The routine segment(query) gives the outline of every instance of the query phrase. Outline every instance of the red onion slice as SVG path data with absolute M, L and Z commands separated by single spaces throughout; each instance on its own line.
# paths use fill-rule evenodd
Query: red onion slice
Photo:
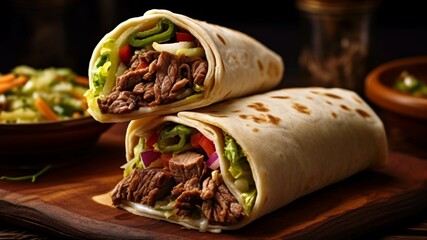
M 147 167 L 153 162 L 158 159 L 161 155 L 161 153 L 159 152 L 157 152 L 152 149 L 145 151 L 140 154 L 142 160 L 145 167 Z
M 219 167 L 219 160 L 217 152 L 214 152 L 209 158 L 206 163 L 209 168 L 213 170 L 217 170 Z

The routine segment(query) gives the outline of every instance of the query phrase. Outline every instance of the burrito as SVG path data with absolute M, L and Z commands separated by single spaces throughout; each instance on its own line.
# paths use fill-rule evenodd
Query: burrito
M 126 155 L 127 163 L 122 166 L 124 170 L 123 179 L 117 183 L 111 192 L 112 205 L 138 215 L 167 221 L 204 232 L 217 232 L 241 228 L 267 214 L 303 196 L 362 171 L 376 168 L 386 164 L 388 150 L 383 124 L 373 110 L 355 92 L 337 88 L 331 89 L 312 87 L 281 89 L 246 97 L 229 100 L 194 111 L 183 111 L 173 115 L 151 117 L 130 121 L 126 134 Z
M 284 72 L 284 63 L 282 57 L 250 36 L 238 31 L 161 9 L 148 10 L 143 16 L 129 19 L 123 22 L 102 38 L 93 51 L 89 65 L 90 88 L 86 94 L 90 114 L 99 122 L 123 122 L 151 115 L 163 115 L 206 106 L 223 100 L 272 90 L 281 83 Z

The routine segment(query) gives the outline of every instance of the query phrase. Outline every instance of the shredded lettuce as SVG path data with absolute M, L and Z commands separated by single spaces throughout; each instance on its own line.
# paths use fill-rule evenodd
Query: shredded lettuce
M 174 206 L 176 202 L 176 199 L 170 197 L 166 198 L 167 199 L 156 201 L 156 202 L 153 208 L 156 210 L 163 212 L 164 216 L 167 218 L 169 218 L 176 215 L 176 209 Z
M 115 77 L 112 70 L 116 68 L 118 63 L 118 57 L 112 54 L 117 48 L 117 42 L 113 39 L 107 39 L 103 44 L 101 48 L 100 53 L 90 73 L 91 77 L 91 84 L 90 89 L 87 90 L 84 95 L 86 98 L 89 109 L 92 109 L 99 114 L 101 114 L 99 108 L 97 101 L 97 98 L 101 97 L 104 93 L 112 88 L 115 82 L 116 81 L 111 81 L 108 83 L 109 78 Z
M 241 194 L 241 198 L 243 199 L 244 204 L 243 206 L 246 214 L 249 214 L 255 202 L 257 192 L 255 188 L 250 191 L 246 192 L 245 192 Z
M 245 181 L 249 184 L 249 188 L 242 192 L 241 196 L 243 200 L 243 207 L 247 215 L 250 212 L 254 204 L 256 196 L 256 190 L 253 179 L 252 175 L 252 171 L 248 162 L 247 158 L 242 149 L 237 143 L 231 136 L 224 132 L 224 140 L 225 144 L 224 151 L 224 157 L 229 160 L 230 164 L 228 170 L 232 176 L 236 181 L 234 182 L 240 182 Z
M 232 137 L 227 134 L 224 134 L 225 140 L 225 157 L 230 161 L 230 165 L 229 169 L 228 169 L 231 175 L 236 179 L 243 177 L 247 178 L 248 177 L 252 175 L 250 167 L 248 162 L 247 161 L 246 157 L 241 148 Z
M 112 64 L 111 59 L 111 52 L 113 48 L 115 43 L 115 39 L 108 39 L 108 40 L 104 42 L 102 47 L 100 51 L 100 56 L 97 58 L 92 74 L 93 81 L 92 79 L 94 89 L 92 93 L 94 96 L 98 96 L 101 92 L 106 82 L 109 72 L 110 68 Z
M 195 92 L 203 92 L 205 90 L 203 85 L 195 84 L 194 84 L 192 88 Z
M 126 177 L 131 173 L 134 168 L 143 168 L 143 163 L 140 156 L 140 153 L 145 150 L 146 147 L 145 140 L 144 138 L 140 138 L 137 145 L 134 148 L 134 158 L 122 166 L 122 168 L 124 168 L 123 176 Z

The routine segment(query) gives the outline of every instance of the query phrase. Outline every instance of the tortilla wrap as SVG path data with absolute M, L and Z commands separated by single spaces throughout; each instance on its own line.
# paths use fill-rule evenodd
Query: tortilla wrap
M 240 191 L 236 180 L 229 171 L 231 165 L 229 161 L 223 134 L 224 132 L 233 138 L 241 148 L 249 164 L 256 192 L 253 204 L 237 221 L 227 224 L 206 223 L 206 219 L 178 218 L 175 214 L 171 216 L 125 197 L 120 200 L 117 206 L 135 214 L 171 222 L 202 231 L 219 232 L 223 230 L 238 229 L 267 214 L 303 196 L 364 170 L 386 165 L 388 149 L 383 124 L 373 110 L 354 92 L 348 90 L 311 87 L 282 89 L 238 99 L 230 100 L 197 110 L 180 112 L 176 115 L 148 118 L 131 121 L 126 132 L 126 146 L 127 168 L 136 155 L 135 148 L 140 138 L 147 139 L 151 131 L 166 122 L 173 122 L 195 128 L 213 142 L 219 158 L 220 173 L 226 186 L 239 203 L 245 206 L 245 192 Z M 113 198 L 128 196 L 130 191 L 123 186 L 123 180 L 115 188 L 112 194 Z
M 280 84 L 284 73 L 284 62 L 279 55 L 255 39 L 241 32 L 221 26 L 198 20 L 166 10 L 148 10 L 143 16 L 129 19 L 120 24 L 102 38 L 93 51 L 89 65 L 89 72 L 90 88 L 86 94 L 90 114 L 97 120 L 101 122 L 123 122 L 151 115 L 163 115 L 203 107 L 226 99 L 264 92 L 272 89 Z M 142 74 L 133 77 L 132 83 L 122 84 L 121 90 L 132 94 L 131 98 L 125 95 L 123 99 L 114 102 L 105 98 L 114 91 L 118 84 L 116 78 L 125 74 L 125 70 L 131 67 L 127 65 L 122 62 L 118 52 L 123 46 L 127 45 L 132 34 L 154 28 L 162 18 L 170 20 L 180 32 L 187 32 L 196 38 L 195 43 L 201 48 L 203 53 L 201 58 L 207 62 L 206 72 L 202 72 L 204 76 L 204 82 L 195 87 L 193 77 L 186 77 L 190 80 L 183 89 L 189 90 L 185 92 L 171 89 L 169 85 L 165 84 L 167 76 L 173 85 L 187 76 L 170 77 L 172 67 L 163 68 L 159 66 L 161 61 L 155 57 L 156 67 L 149 68 L 158 72 L 142 79 Z M 142 82 L 145 87 L 149 81 L 155 82 L 155 85 L 147 88 L 154 89 L 155 101 L 149 90 L 137 93 L 136 84 Z M 102 113 L 98 102 L 103 99 L 108 107 Z M 155 43 L 142 48 L 152 50 Z M 177 42 L 173 36 L 165 45 L 170 42 Z M 132 51 L 140 50 L 142 47 L 132 47 Z M 175 55 L 183 55 L 176 50 Z M 166 78 L 164 71 L 168 71 Z

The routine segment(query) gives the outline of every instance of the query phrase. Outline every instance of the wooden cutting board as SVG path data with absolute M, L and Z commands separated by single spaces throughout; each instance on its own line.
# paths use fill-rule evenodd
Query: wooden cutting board
M 310 239 L 335 239 L 354 238 L 384 227 L 413 215 L 427 208 L 427 161 L 397 153 L 390 153 L 390 166 L 378 172 L 363 172 L 338 183 L 301 198 L 282 208 L 257 220 L 240 230 L 214 234 L 185 229 L 178 225 L 133 215 L 123 210 L 112 207 L 109 203 L 108 193 L 121 178 L 122 172 L 120 167 L 125 161 L 124 136 L 126 124 L 116 124 L 109 131 L 102 135 L 98 143 L 92 151 L 71 162 L 49 170 L 38 178 L 34 184 L 29 181 L 0 181 L 0 220 L 43 231 L 55 236 L 91 239 L 209 239 L 216 237 L 223 239 L 270 239 L 287 238 Z M 0 168 L 0 175 L 11 175 L 19 173 Z

